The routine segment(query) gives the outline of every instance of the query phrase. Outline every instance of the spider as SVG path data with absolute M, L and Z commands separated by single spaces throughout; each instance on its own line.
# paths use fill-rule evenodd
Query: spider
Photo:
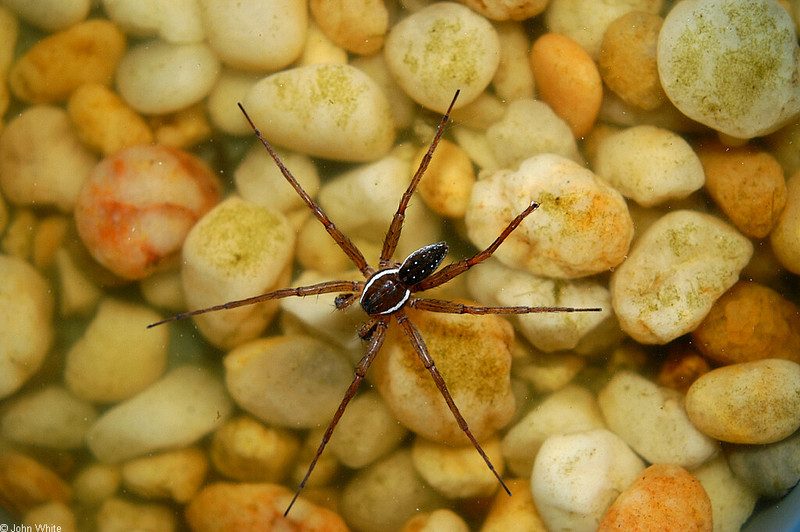
M 341 311 L 357 301 L 370 318 L 357 333 L 369 345 L 355 370 L 355 375 L 330 423 L 308 468 L 285 512 L 286 517 L 303 489 L 348 404 L 355 394 L 368 369 L 384 342 L 390 322 L 393 318 L 406 334 L 423 364 L 430 374 L 461 429 L 475 448 L 507 494 L 511 492 L 472 433 L 454 401 L 419 331 L 404 312 L 406 307 L 434 312 L 458 314 L 521 314 L 547 312 L 601 311 L 600 308 L 505 306 L 475 306 L 444 300 L 415 297 L 411 294 L 434 288 L 443 284 L 490 257 L 500 245 L 539 204 L 534 200 L 509 223 L 492 244 L 472 257 L 452 263 L 437 271 L 449 248 L 445 242 L 431 244 L 414 251 L 400 263 L 392 262 L 392 256 L 398 244 L 407 206 L 435 151 L 459 94 L 458 89 L 437 128 L 436 134 L 403 196 L 393 217 L 384 241 L 377 270 L 369 265 L 361 252 L 347 236 L 343 234 L 301 186 L 254 124 L 242 105 L 238 105 L 257 138 L 266 149 L 286 179 L 325 228 L 327 232 L 365 277 L 366 281 L 329 281 L 307 286 L 282 289 L 256 296 L 179 314 L 147 326 L 152 327 L 173 321 L 209 312 L 240 307 L 265 301 L 296 296 L 300 297 L 337 292 L 335 307 Z

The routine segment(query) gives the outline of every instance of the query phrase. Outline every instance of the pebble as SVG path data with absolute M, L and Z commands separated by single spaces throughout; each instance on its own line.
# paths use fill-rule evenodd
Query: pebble
M 69 98 L 67 109 L 69 116 L 83 142 L 106 157 L 122 149 L 136 145 L 152 143 L 154 138 L 152 132 L 143 118 L 126 105 L 113 91 L 100 84 L 87 83 L 76 89 Z
M 659 385 L 671 388 L 685 394 L 693 382 L 703 374 L 709 372 L 711 367 L 707 359 L 692 348 L 688 346 L 680 346 L 670 352 L 661 365 L 656 380 Z
M 223 423 L 231 412 L 232 405 L 220 381 L 206 370 L 200 367 L 180 366 L 167 373 L 163 378 L 135 396 L 117 404 L 103 414 L 91 427 L 86 438 L 89 449 L 101 462 L 114 463 L 138 457 L 160 450 L 185 447 L 197 441 Z
M 395 134 L 390 103 L 378 85 L 364 73 L 352 66 L 337 64 L 321 64 L 289 69 L 269 76 L 256 83 L 247 94 L 243 103 L 253 121 L 267 139 L 277 145 L 314 156 L 342 161 L 369 161 L 378 159 L 387 153 L 394 142 Z
M 487 516 L 479 532 L 548 532 L 540 516 L 533 499 L 531 492 L 530 481 L 522 479 L 508 479 L 506 482 L 513 495 L 509 498 L 504 491 L 499 491 L 495 496 Z
M 703 187 L 705 181 L 704 168 L 695 152 L 683 138 L 669 130 L 648 125 L 641 125 L 632 127 L 610 135 L 599 142 L 594 168 L 596 173 L 624 196 L 632 199 L 644 207 L 650 207 L 664 203 L 670 200 L 681 200 Z
M 527 345 L 516 341 L 514 349 L 514 375 L 538 393 L 549 393 L 559 390 L 567 384 L 586 367 L 586 358 L 582 356 L 568 352 L 545 353 L 533 350 Z
M 604 428 L 589 431 L 552 436 L 545 441 L 537 455 L 531 479 L 533 497 L 540 514 L 548 530 L 594 531 L 618 494 L 628 487 L 645 469 L 644 462 L 617 436 Z
M 800 110 L 800 89 L 797 85 L 798 66 L 794 58 L 800 52 L 791 18 L 780 4 L 767 0 L 757 0 L 743 4 L 734 0 L 717 0 L 709 1 L 691 0 L 675 6 L 666 16 L 658 41 L 658 65 L 661 82 L 668 97 L 683 114 L 724 134 L 743 139 L 761 136 L 776 130 L 794 117 Z
M 415 438 L 412 448 L 412 457 L 415 469 L 424 480 L 439 493 L 449 499 L 462 499 L 491 496 L 501 487 L 481 456 L 472 445 L 467 445 L 455 447 L 430 441 L 423 438 Z M 481 446 L 499 474 L 503 476 L 504 466 L 499 437 L 482 440 Z
M 504 21 L 508 20 L 521 21 L 534 17 L 544 11 L 548 4 L 548 0 L 516 0 L 512 1 L 502 0 L 459 0 L 468 6 L 473 10 L 494 21 Z
M 19 22 L 16 16 L 5 7 L 0 6 L 0 76 L 5 80 L 12 63 L 15 58 L 15 51 L 19 33 Z M 6 83 L 0 83 L 0 115 L 5 116 L 6 111 L 10 103 L 10 91 Z M 0 121 L 0 131 L 2 131 L 4 122 Z
M 137 2 L 129 2 L 125 0 L 102 0 L 102 6 L 108 17 L 127 33 L 139 37 L 158 36 L 165 41 L 176 43 L 190 43 L 204 41 L 205 33 L 201 17 L 199 3 L 195 0 L 141 0 Z
M 76 517 L 71 508 L 66 504 L 62 502 L 49 502 L 35 507 L 26 513 L 23 518 L 21 528 L 31 530 L 42 529 L 46 530 L 45 526 L 54 527 L 51 529 L 60 532 L 74 532 L 77 530 Z
M 4 5 L 18 16 L 30 24 L 40 29 L 51 32 L 61 30 L 77 24 L 85 19 L 92 4 L 91 0 L 72 0 L 68 1 L 58 0 L 53 0 L 38 2 L 28 2 L 24 0 L 5 0 Z
M 754 251 L 750 241 L 726 223 L 713 216 L 688 210 L 678 210 L 662 216 L 640 235 L 624 263 L 615 270 L 611 277 L 610 287 L 614 309 L 623 330 L 640 343 L 651 344 L 664 344 L 695 329 L 707 314 L 715 301 L 738 280 L 739 273 L 748 263 Z
M 227 477 L 240 481 L 280 482 L 287 477 L 296 459 L 300 446 L 299 440 L 295 434 L 284 429 L 265 426 L 249 416 L 240 416 L 228 421 L 214 433 L 209 451 L 212 464 L 217 471 Z
M 738 532 L 754 510 L 758 495 L 743 482 L 733 474 L 725 457 L 721 455 L 692 471 L 692 475 L 699 480 L 710 500 L 712 508 L 714 530 L 721 532 Z
M 214 87 L 209 94 L 206 100 L 206 105 L 209 119 L 212 125 L 223 132 L 232 135 L 241 136 L 252 135 L 252 131 L 236 103 L 242 101 L 252 87 L 263 77 L 263 73 L 240 71 L 228 68 L 223 68 Z
M 300 532 L 346 532 L 348 529 L 341 517 L 332 511 L 312 504 L 302 497 L 297 500 L 288 515 L 284 519 L 283 514 L 293 495 L 287 488 L 279 485 L 263 483 L 255 484 L 237 484 L 218 482 L 206 486 L 191 500 L 185 510 L 186 521 L 193 532 L 255 532 L 279 528 Z
M 288 65 L 298 58 L 304 46 L 308 19 L 306 4 L 288 0 L 265 3 L 258 0 L 245 0 L 232 4 L 224 0 L 197 0 L 200 7 L 208 41 L 216 56 L 228 65 L 237 68 L 270 72 L 278 70 Z
M 183 246 L 182 282 L 188 309 L 199 309 L 264 293 L 276 288 L 282 288 L 288 280 L 288 272 L 294 247 L 295 235 L 294 230 L 282 214 L 232 196 L 222 202 L 204 216 L 189 232 Z M 194 317 L 195 323 L 206 338 L 218 347 L 229 349 L 259 335 L 277 312 L 277 302 L 268 302 Z
M 2 327 L 0 334 L 4 339 L 0 347 L 0 398 L 4 398 L 15 392 L 34 374 L 39 370 L 53 341 L 54 331 L 52 318 L 54 303 L 51 287 L 41 274 L 28 263 L 19 258 L 0 254 L 0 277 L 3 281 L 0 290 L 0 323 Z
M 765 358 L 781 358 L 800 363 L 800 311 L 797 306 L 772 289 L 754 282 L 739 282 L 715 302 L 707 316 L 692 334 L 692 342 L 709 360 L 722 365 L 753 361 Z
M 468 422 L 472 433 L 480 441 L 486 439 L 509 422 L 514 412 L 514 399 L 510 386 L 511 347 L 513 340 L 513 331 L 509 323 L 495 315 L 475 316 L 431 313 L 407 309 L 406 313 L 419 330 L 460 412 Z M 467 441 L 430 375 L 423 366 L 409 340 L 399 328 L 390 328 L 380 356 L 373 362 L 371 377 L 393 414 L 407 427 L 420 436 L 439 443 L 464 446 Z
M 766 445 L 740 445 L 732 446 L 727 449 L 728 463 L 736 478 L 755 492 L 753 499 L 758 495 L 773 499 L 781 498 L 800 481 L 800 432 L 796 432 L 784 440 Z
M 341 0 L 312 0 L 309 4 L 310 11 L 316 22 L 325 34 L 335 43 L 350 52 L 357 54 L 372 54 L 379 51 L 383 46 L 389 22 L 389 13 L 383 2 L 379 0 L 362 0 L 345 2 Z
M 698 155 L 706 177 L 706 189 L 714 201 L 734 225 L 747 236 L 761 239 L 767 237 L 778 220 L 787 200 L 787 189 L 783 171 L 779 163 L 770 153 L 749 145 L 741 147 L 729 147 L 717 142 L 703 144 L 698 150 Z
M 546 153 L 556 154 L 579 163 L 583 162 L 575 140 L 568 124 L 552 110 L 550 106 L 541 101 L 527 98 L 510 102 L 502 119 L 486 128 L 486 139 L 499 167 L 513 170 L 518 168 L 523 161 L 535 155 Z
M 596 59 L 600 54 L 603 38 L 610 24 L 624 15 L 633 11 L 642 11 L 653 14 L 657 14 L 662 10 L 663 0 L 614 0 L 599 2 L 592 0 L 551 0 L 545 13 L 545 21 L 547 28 L 550 32 L 563 34 L 576 42 L 589 54 L 592 59 Z
M 72 497 L 72 491 L 69 485 L 51 469 L 27 455 L 10 449 L 4 446 L 0 455 L 0 499 L 4 502 L 5 509 L 16 515 L 24 514 L 40 504 L 51 502 L 69 503 Z
M 453 218 L 462 218 L 466 211 L 470 196 L 475 180 L 475 173 L 471 161 L 467 155 L 458 145 L 447 140 L 442 140 L 437 147 L 436 151 L 417 189 L 420 196 L 429 208 L 438 215 Z M 426 147 L 419 150 L 415 159 L 417 166 L 429 149 Z
M 136 44 L 127 50 L 120 61 L 116 74 L 116 83 L 119 94 L 126 103 L 137 112 L 157 115 L 175 112 L 199 102 L 210 93 L 216 82 L 220 69 L 220 63 L 213 51 L 204 43 L 175 44 L 157 40 L 151 40 Z
M 10 441 L 53 449 L 75 449 L 83 446 L 85 433 L 97 417 L 97 412 L 91 404 L 76 397 L 63 387 L 56 385 L 52 385 L 39 390 L 25 393 L 6 405 L 5 411 L 0 419 L 0 425 L 3 436 Z
M 164 146 L 183 149 L 188 149 L 210 139 L 212 135 L 211 125 L 208 120 L 206 108 L 201 102 L 171 114 L 152 117 L 149 122 L 154 132 L 155 142 Z
M 112 22 L 101 20 L 88 20 L 45 38 L 33 46 L 13 64 L 9 73 L 8 82 L 13 94 L 19 99 L 32 104 L 56 103 L 65 101 L 76 88 L 85 83 L 99 83 L 107 86 L 111 84 L 115 71 L 125 49 L 125 36 Z
M 475 184 L 465 219 L 468 237 L 479 249 L 483 249 L 495 239 L 513 218 L 527 207 L 532 199 L 541 205 L 499 248 L 494 256 L 509 267 L 526 270 L 532 274 L 565 279 L 571 279 L 609 270 L 625 259 L 633 234 L 633 224 L 623 197 L 581 165 L 557 155 L 542 154 L 526 159 L 517 172 L 499 171 L 486 176 Z
M 96 532 L 115 532 L 121 530 L 146 530 L 152 532 L 173 532 L 176 528 L 176 519 L 174 511 L 169 507 L 159 504 L 138 503 L 115 497 L 104 502 L 96 516 Z
M 119 276 L 129 279 L 141 279 L 166 266 L 175 264 L 179 252 L 189 231 L 198 220 L 218 202 L 221 190 L 220 183 L 205 163 L 195 156 L 183 151 L 156 145 L 131 147 L 103 159 L 94 169 L 81 188 L 75 209 L 75 220 L 81 239 L 95 260 Z
M 306 43 L 300 56 L 295 62 L 294 66 L 304 66 L 318 64 L 348 64 L 348 52 L 333 42 L 320 28 L 314 20 L 311 20 L 306 31 Z
M 662 387 L 635 373 L 623 370 L 617 373 L 599 393 L 597 401 L 609 429 L 622 438 L 635 451 L 649 463 L 669 463 L 692 469 L 704 463 L 719 450 L 717 442 L 696 429 L 689 420 L 684 405 L 684 395 L 673 389 Z M 631 397 L 637 398 L 632 402 Z
M 511 472 L 520 477 L 530 477 L 537 454 L 544 441 L 551 436 L 605 428 L 605 423 L 594 396 L 586 389 L 577 385 L 569 384 L 546 397 L 509 430 L 502 440 L 502 452 Z
M 497 33 L 488 20 L 463 5 L 452 2 L 436 2 L 418 11 L 397 22 L 389 33 L 384 48 L 384 53 L 389 68 L 398 85 L 415 101 L 427 108 L 441 113 L 445 112 L 458 88 L 460 92 L 455 108 L 461 107 L 473 101 L 490 83 L 498 66 L 500 57 L 500 45 Z M 451 50 L 458 50 L 459 54 L 453 54 Z
M 391 453 L 400 445 L 408 431 L 394 418 L 385 402 L 376 391 L 368 391 L 357 396 L 350 402 L 344 415 L 337 426 L 335 436 L 328 445 L 328 449 L 345 466 L 355 469 L 364 467 Z
M 763 444 L 777 442 L 787 437 L 800 428 L 800 365 L 794 362 L 778 359 L 765 359 L 757 361 L 724 366 L 711 371 L 698 378 L 688 391 L 686 398 L 686 409 L 690 419 L 697 428 L 711 437 L 730 443 Z
M 503 101 L 513 101 L 519 99 L 530 99 L 534 97 L 534 87 L 535 83 L 528 55 L 531 44 L 523 24 L 516 22 L 500 22 L 494 24 L 500 43 L 500 49 L 501 59 L 492 81 L 492 86 L 498 98 Z
M 711 532 L 714 528 L 711 501 L 699 481 L 679 465 L 659 463 L 648 467 L 635 482 L 622 492 L 605 515 L 598 528 L 598 532 L 607 532 L 621 530 L 653 531 L 672 530 Z
M 792 175 L 786 182 L 787 192 L 786 205 L 769 236 L 772 251 L 780 264 L 789 271 L 796 274 L 800 273 L 800 245 L 798 245 L 798 235 L 800 235 L 800 172 Z
M 601 308 L 601 312 L 557 312 L 535 313 L 510 317 L 517 328 L 534 347 L 545 352 L 574 349 L 584 340 L 592 336 L 592 342 L 601 343 L 599 330 L 605 322 L 613 321 L 610 296 L 608 289 L 598 283 L 586 280 L 574 281 L 556 281 L 552 279 L 533 275 L 523 271 L 512 269 L 493 261 L 470 270 L 466 277 L 470 293 L 478 300 L 485 304 L 503 306 L 564 306 L 576 308 Z
M 411 518 L 403 527 L 399 532 L 435 532 L 447 530 L 449 532 L 469 532 L 470 529 L 466 522 L 456 513 L 450 510 L 444 509 L 438 509 L 431 512 L 421 513 Z
M 593 59 L 578 43 L 565 35 L 554 33 L 548 33 L 537 39 L 532 46 L 530 57 L 539 97 L 552 108 L 555 113 L 566 121 L 571 129 L 574 137 L 579 138 L 584 136 L 590 131 L 598 116 L 603 97 L 602 79 Z
M 96 156 L 82 144 L 73 127 L 66 112 L 59 108 L 48 106 L 31 106 L 8 123 L 0 136 L 0 186 L 5 197 L 12 203 L 41 207 L 54 206 L 62 212 L 71 212 L 74 208 L 82 185 L 97 162 Z
M 605 84 L 625 102 L 644 110 L 654 110 L 668 101 L 659 79 L 656 59 L 657 39 L 663 20 L 659 15 L 640 11 L 632 11 L 613 21 L 605 32 L 597 59 L 599 71 Z
M 151 455 L 129 461 L 123 464 L 121 470 L 121 479 L 125 488 L 134 494 L 147 499 L 169 499 L 181 504 L 188 502 L 200 488 L 205 479 L 208 468 L 208 459 L 203 451 L 197 447 L 186 447 L 188 448 Z
M 121 483 L 121 466 L 114 464 L 104 464 L 93 462 L 77 472 L 72 481 L 72 485 L 74 492 L 75 500 L 86 507 L 97 507 L 116 493 Z
M 226 383 L 228 391 L 239 406 L 264 422 L 284 427 L 301 428 L 315 428 L 320 425 L 327 426 L 352 379 L 352 366 L 342 352 L 318 340 L 297 335 L 257 339 L 239 346 L 225 357 Z

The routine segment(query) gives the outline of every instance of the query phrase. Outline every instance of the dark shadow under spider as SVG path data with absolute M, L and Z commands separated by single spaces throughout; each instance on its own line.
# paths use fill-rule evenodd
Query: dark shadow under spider
M 258 139 L 262 143 L 285 177 L 329 234 L 365 277 L 367 281 L 329 281 L 307 286 L 283 289 L 240 300 L 179 314 L 148 326 L 152 327 L 176 320 L 209 312 L 238 307 L 281 298 L 340 292 L 335 301 L 336 308 L 343 310 L 357 299 L 370 318 L 359 331 L 359 336 L 368 342 L 368 348 L 355 370 L 355 375 L 328 427 L 317 451 L 293 498 L 284 513 L 286 517 L 306 483 L 348 404 L 354 396 L 370 365 L 382 346 L 392 316 L 405 332 L 423 364 L 430 374 L 459 425 L 506 492 L 511 495 L 509 489 L 472 433 L 454 401 L 426 346 L 421 334 L 404 312 L 405 306 L 433 312 L 457 314 L 522 314 L 547 312 L 601 311 L 597 308 L 505 306 L 472 306 L 445 300 L 418 298 L 411 295 L 443 284 L 490 257 L 499 246 L 539 204 L 534 201 L 510 222 L 492 244 L 472 257 L 448 265 L 436 272 L 448 251 L 447 243 L 440 242 L 426 246 L 412 253 L 399 265 L 391 261 L 399 240 L 407 207 L 413 193 L 429 164 L 459 94 L 457 90 L 426 153 L 401 200 L 384 240 L 378 270 L 372 268 L 352 241 L 342 233 L 300 185 L 250 119 L 242 105 L 238 104 Z

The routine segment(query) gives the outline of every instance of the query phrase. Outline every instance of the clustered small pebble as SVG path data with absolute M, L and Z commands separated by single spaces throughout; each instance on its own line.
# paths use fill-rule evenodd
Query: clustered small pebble
M 760 500 L 781 499 L 800 479 L 800 314 L 797 304 L 800 247 L 800 95 L 797 34 L 800 3 L 774 0 L 488 0 L 395 2 L 390 0 L 101 0 L 1 0 L 0 5 L 0 451 L 0 502 L 23 525 L 59 525 L 61 530 L 324 531 L 739 530 Z M 514 494 L 508 498 L 467 440 L 403 333 L 393 329 L 286 522 L 282 516 L 365 350 L 356 333 L 366 317 L 356 304 L 337 312 L 333 294 L 260 303 L 147 329 L 164 317 L 284 288 L 360 276 L 256 140 L 236 104 L 240 102 L 311 197 L 374 264 L 392 215 L 457 88 L 459 96 L 450 123 L 408 210 L 395 260 L 426 244 L 447 239 L 454 259 L 484 248 L 534 199 L 540 204 L 489 260 L 436 290 L 434 297 L 498 306 L 566 306 L 602 309 L 598 312 L 468 316 L 409 311 L 474 435 Z

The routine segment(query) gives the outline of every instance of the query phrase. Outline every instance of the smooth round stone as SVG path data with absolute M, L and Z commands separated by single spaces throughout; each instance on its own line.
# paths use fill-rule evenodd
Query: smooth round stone
M 774 443 L 759 446 L 743 445 L 733 446 L 727 449 L 727 457 L 731 469 L 738 479 L 743 482 L 759 495 L 776 499 L 782 497 L 800 481 L 800 432 L 795 432 L 792 436 Z
M 383 47 L 385 35 L 388 29 L 389 19 L 389 13 L 384 3 L 379 0 L 360 0 L 356 1 L 328 0 L 312 0 L 309 4 L 310 10 L 316 22 L 324 33 L 335 43 L 350 52 L 358 54 L 372 54 L 378 51 Z
M 187 503 L 200 488 L 208 470 L 208 459 L 203 451 L 197 447 L 188 448 L 144 457 L 129 461 L 122 465 L 121 472 L 123 485 L 133 493 L 148 499 L 171 499 L 178 503 Z
M 704 170 L 698 157 L 688 143 L 678 135 L 668 130 L 648 125 L 632 127 L 611 135 L 602 140 L 598 146 L 594 168 L 595 172 L 626 197 L 631 198 L 644 207 L 651 207 L 672 200 L 683 199 L 702 187 L 705 182 Z
M 19 258 L 0 254 L 0 278 L 4 279 L 0 287 L 0 334 L 4 340 L 0 345 L 0 398 L 7 397 L 18 389 L 40 368 L 52 343 L 54 332 L 52 320 L 54 303 L 52 289 L 42 275 L 28 263 Z
M 174 510 L 162 504 L 133 502 L 117 497 L 108 498 L 96 512 L 96 524 L 97 530 L 105 531 L 114 530 L 140 530 L 144 529 L 170 531 L 175 530 L 177 526 Z
M 255 124 L 269 141 L 292 150 L 323 158 L 348 161 L 368 161 L 377 159 L 386 154 L 394 142 L 395 134 L 390 105 L 379 86 L 363 72 L 349 65 L 323 64 L 294 68 L 273 74 L 256 83 L 247 94 L 243 103 Z
M 492 20 L 497 21 L 504 21 L 509 20 L 522 21 L 533 17 L 544 11 L 548 3 L 548 0 L 515 0 L 511 1 L 505 0 L 460 0 L 465 4 L 475 11 Z
M 649 463 L 669 463 L 688 468 L 697 467 L 719 451 L 717 442 L 696 429 L 689 420 L 684 407 L 684 396 L 678 391 L 662 387 L 631 371 L 619 371 L 599 393 L 598 403 L 609 429 L 619 436 Z M 631 397 L 637 398 L 632 402 Z
M 770 242 L 772 250 L 780 264 L 792 273 L 800 273 L 800 172 L 796 172 L 786 182 L 787 192 L 786 206 L 777 221 L 770 235 Z
M 794 362 L 778 359 L 766 359 L 758 361 L 731 365 L 715 369 L 698 378 L 689 389 L 686 398 L 686 409 L 690 419 L 699 430 L 714 438 L 731 443 L 764 444 L 780 441 L 795 432 L 800 426 L 800 365 Z
M 425 481 L 441 494 L 450 499 L 459 499 L 490 496 L 501 487 L 483 459 L 472 445 L 460 446 L 456 447 L 432 442 L 423 438 L 415 438 L 412 450 L 412 457 L 416 470 Z M 480 443 L 499 475 L 503 475 L 504 469 L 499 438 L 495 437 Z
M 513 495 L 509 498 L 504 491 L 499 491 L 495 496 L 488 514 L 480 530 L 482 532 L 547 532 L 547 528 L 541 518 L 534 502 L 531 492 L 530 482 L 525 479 L 508 479 L 506 482 Z
M 225 357 L 226 385 L 229 392 L 239 406 L 261 420 L 274 425 L 297 428 L 315 428 L 321 425 L 327 426 L 352 379 L 352 368 L 345 355 L 336 349 L 320 341 L 304 336 L 281 336 L 255 340 L 240 346 L 232 351 Z
M 643 532 L 669 530 L 696 531 L 710 532 L 714 530 L 711 501 L 699 481 L 683 468 L 673 464 L 656 464 L 647 468 L 635 482 L 619 495 L 604 517 L 598 528 L 598 532 L 607 532 L 623 530 L 639 530 Z
M 437 509 L 432 512 L 419 514 L 411 518 L 403 527 L 401 532 L 433 532 L 446 530 L 450 532 L 469 532 L 470 528 L 467 524 L 458 514 L 453 511 L 445 509 Z
M 119 94 L 134 110 L 146 114 L 167 114 L 186 108 L 198 102 L 207 96 L 213 88 L 220 71 L 219 61 L 210 48 L 205 43 L 175 44 L 157 40 L 152 40 L 137 44 L 126 51 L 119 64 L 116 74 L 116 83 Z
M 500 46 L 497 34 L 490 22 L 465 6 L 451 2 L 439 2 L 430 5 L 403 19 L 394 26 L 387 37 L 384 52 L 389 69 L 397 82 L 412 99 L 428 108 L 441 113 L 445 112 L 457 89 L 461 91 L 455 107 L 461 107 L 473 101 L 487 86 L 494 75 L 500 61 Z
M 644 462 L 617 436 L 604 428 L 590 431 L 552 436 L 545 441 L 536 457 L 531 480 L 532 493 L 542 519 L 550 530 L 571 530 L 577 532 L 595 531 L 603 516 L 618 494 L 628 487 L 645 468 Z
M 305 3 L 288 0 L 265 2 L 257 0 L 247 0 L 231 3 L 225 0 L 199 0 L 200 7 L 208 41 L 215 54 L 228 65 L 248 70 L 275 71 L 287 66 L 299 56 L 305 43 L 306 29 L 308 22 L 307 9 Z
M 692 475 L 699 480 L 711 502 L 714 526 L 716 530 L 740 530 L 751 514 L 758 499 L 758 494 L 750 488 L 739 478 L 732 473 L 725 455 L 721 455 L 692 471 Z
M 610 286 L 614 308 L 623 330 L 639 342 L 647 344 L 664 344 L 695 329 L 708 313 L 714 302 L 737 281 L 740 271 L 748 264 L 753 252 L 753 244 L 732 227 L 711 215 L 681 209 L 664 215 L 651 225 L 637 240 L 624 263 L 612 274 Z
M 3 5 L 30 24 L 46 31 L 57 31 L 73 25 L 85 19 L 92 4 L 91 0 L 48 0 L 37 2 L 29 2 L 25 0 L 6 0 Z
M 182 366 L 171 371 L 161 379 L 137 395 L 116 405 L 101 416 L 91 427 L 86 437 L 88 447 L 99 460 L 109 463 L 119 462 L 160 450 L 185 447 L 197 441 L 223 423 L 230 413 L 233 406 L 222 385 L 221 381 L 206 370 L 198 367 Z
M 501 60 L 492 82 L 492 86 L 497 97 L 502 101 L 512 101 L 533 98 L 535 91 L 535 82 L 529 60 L 530 39 L 524 25 L 517 23 L 507 23 L 495 25 L 500 40 Z
M 472 188 L 475 181 L 475 173 L 472 162 L 464 151 L 458 145 L 447 140 L 443 139 L 438 145 L 434 156 L 425 172 L 424 178 L 420 182 L 417 189 L 420 196 L 429 208 L 439 215 L 454 218 L 462 218 L 465 214 Z M 429 148 L 420 148 L 414 161 L 420 163 Z
M 72 489 L 56 472 L 27 455 L 5 446 L 0 454 L 0 485 L 3 491 L 4 501 L 5 508 L 18 514 L 23 514 L 40 504 L 53 501 L 67 504 L 72 499 Z
M 74 500 L 80 504 L 90 507 L 97 507 L 104 501 L 113 497 L 117 492 L 121 483 L 121 467 L 116 464 L 104 464 L 93 462 L 77 472 L 72 479 L 72 486 L 74 490 Z
M 767 0 L 755 0 L 744 3 L 734 0 L 691 0 L 676 4 L 666 17 L 658 39 L 658 65 L 661 82 L 667 95 L 679 110 L 687 116 L 732 137 L 751 138 L 775 131 L 800 112 L 800 89 L 797 85 L 798 69 L 797 56 L 800 52 L 791 18 L 779 3 Z
M 236 104 L 242 101 L 252 86 L 263 77 L 263 73 L 240 71 L 228 68 L 223 68 L 215 86 L 209 94 L 206 103 L 209 119 L 212 125 L 223 132 L 231 135 L 242 136 L 252 135 L 252 130 Z
M 13 403 L 9 404 L 0 421 L 0 426 L 4 437 L 15 442 L 48 448 L 61 449 L 75 449 L 83 446 L 85 433 L 97 417 L 97 412 L 91 404 L 76 397 L 61 386 L 53 385 L 37 391 L 20 396 Z
M 567 279 L 596 274 L 616 266 L 625 259 L 633 234 L 633 224 L 623 197 L 581 165 L 557 155 L 541 154 L 530 158 L 523 162 L 517 172 L 498 171 L 476 182 L 465 219 L 469 239 L 481 250 L 492 243 L 513 218 L 529 206 L 533 199 L 541 205 L 518 227 L 493 255 L 509 267 L 526 270 L 535 275 Z
M 67 504 L 60 502 L 47 502 L 34 508 L 25 514 L 22 520 L 22 527 L 30 527 L 34 530 L 38 527 L 45 523 L 55 527 L 54 530 L 61 532 L 71 532 L 77 530 L 76 521 L 76 517 L 72 509 Z
M 140 0 L 136 2 L 131 2 L 124 0 L 102 0 L 103 9 L 110 19 L 120 26 L 126 33 L 138 37 L 158 36 L 167 42 L 180 43 L 200 42 L 206 37 L 200 13 L 200 8 L 196 0 L 171 0 L 167 2 L 159 0 Z

